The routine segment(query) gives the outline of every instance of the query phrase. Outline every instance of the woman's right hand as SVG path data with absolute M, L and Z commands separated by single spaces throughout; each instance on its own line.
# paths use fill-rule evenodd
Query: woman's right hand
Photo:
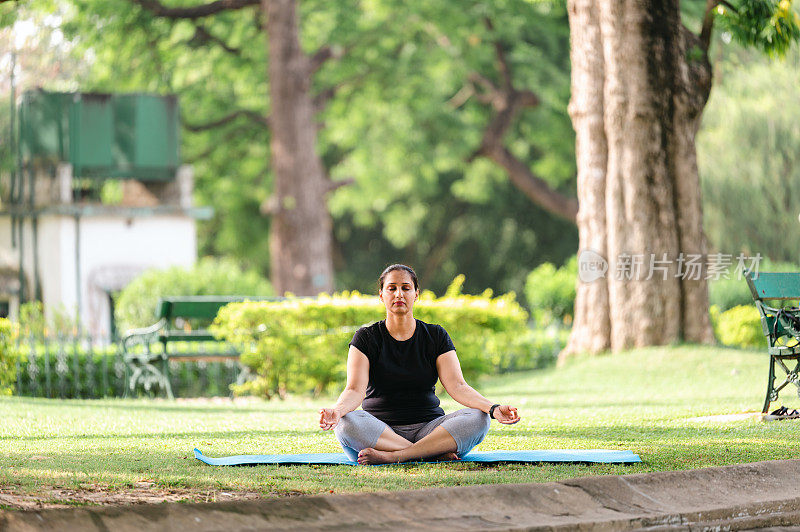
M 338 411 L 332 408 L 324 408 L 320 410 L 320 426 L 322 430 L 329 430 L 334 428 L 338 423 L 342 416 Z

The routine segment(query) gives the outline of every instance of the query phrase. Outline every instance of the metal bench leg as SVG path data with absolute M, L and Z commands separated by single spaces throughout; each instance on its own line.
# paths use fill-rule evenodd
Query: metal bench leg
M 171 387 L 168 376 L 163 376 L 162 385 L 164 388 L 167 396 L 169 400 L 174 400 L 174 396 Z
M 126 397 L 135 397 L 133 393 L 140 377 L 142 373 L 142 369 L 138 366 L 132 373 L 128 382 L 126 393 Z
M 130 385 L 132 376 L 131 371 L 129 367 L 127 362 L 125 362 L 124 376 L 125 380 L 125 384 L 124 389 L 123 398 L 130 398 Z
M 768 377 L 767 391 L 764 405 L 761 413 L 767 414 L 769 411 L 769 407 L 771 402 L 777 400 L 777 394 L 774 390 L 775 370 L 775 358 L 770 355 L 769 379 Z
M 168 356 L 163 357 L 161 377 L 162 375 L 162 385 L 169 399 L 173 401 L 174 397 L 171 387 L 170 378 L 169 360 Z

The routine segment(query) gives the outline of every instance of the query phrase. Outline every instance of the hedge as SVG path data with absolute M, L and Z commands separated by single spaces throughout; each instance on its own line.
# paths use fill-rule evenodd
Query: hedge
M 711 306 L 711 316 L 717 338 L 724 345 L 744 348 L 767 347 L 767 341 L 763 333 L 759 313 L 753 304 L 748 305 L 739 305 L 723 312 L 716 306 Z
M 13 392 L 16 380 L 16 354 L 13 349 L 15 342 L 16 328 L 14 324 L 5 318 L 0 318 L 0 395 L 9 395 Z
M 555 323 L 569 326 L 572 322 L 574 311 L 578 273 L 577 256 L 572 256 L 564 265 L 558 268 L 550 263 L 543 263 L 530 272 L 526 280 L 525 293 L 534 320 L 539 327 L 545 327 Z
M 115 302 L 115 314 L 118 330 L 123 333 L 130 329 L 148 326 L 154 323 L 158 299 L 165 296 L 215 295 L 235 295 L 268 296 L 274 295 L 274 291 L 269 282 L 254 271 L 244 271 L 232 260 L 206 257 L 190 268 L 177 266 L 161 270 L 157 269 L 147 270 L 135 279 L 121 291 Z
M 282 397 L 290 392 L 319 394 L 340 389 L 346 380 L 346 355 L 352 335 L 359 327 L 384 318 L 385 310 L 377 296 L 366 296 L 356 292 L 343 292 L 332 296 L 322 295 L 315 298 L 293 298 L 277 302 L 256 302 L 232 303 L 221 309 L 212 327 L 214 334 L 242 349 L 242 362 L 250 367 L 259 377 L 239 388 L 238 392 Z M 463 276 L 458 276 L 444 297 L 438 299 L 430 292 L 423 292 L 415 306 L 415 317 L 423 321 L 443 325 L 454 341 L 465 377 L 472 380 L 479 375 L 539 367 L 550 361 L 559 348 L 557 339 L 530 332 L 527 326 L 528 315 L 516 301 L 513 293 L 494 298 L 490 290 L 478 296 L 459 294 Z

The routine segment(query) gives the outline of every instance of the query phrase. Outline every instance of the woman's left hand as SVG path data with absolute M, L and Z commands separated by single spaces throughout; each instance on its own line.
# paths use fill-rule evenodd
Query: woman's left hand
M 505 424 L 512 424 L 517 423 L 520 419 L 516 408 L 508 405 L 500 405 L 494 409 L 493 418 L 499 422 Z

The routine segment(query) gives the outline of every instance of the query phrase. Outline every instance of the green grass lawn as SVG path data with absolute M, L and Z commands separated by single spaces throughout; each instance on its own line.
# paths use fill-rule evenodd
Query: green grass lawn
M 692 346 L 644 349 L 615 355 L 575 359 L 564 367 L 488 378 L 474 385 L 490 398 L 518 406 L 523 420 L 513 427 L 493 423 L 490 433 L 477 450 L 506 449 L 592 448 L 629 449 L 642 456 L 641 465 L 486 465 L 459 463 L 365 467 L 335 466 L 268 466 L 225 468 L 209 467 L 193 459 L 192 449 L 197 446 L 205 455 L 256 454 L 340 451 L 332 433 L 317 429 L 318 409 L 334 399 L 205 403 L 132 400 L 75 401 L 0 398 L 0 493 L 41 493 L 54 488 L 123 491 L 145 481 L 155 488 L 210 492 L 256 492 L 269 496 L 319 493 L 391 490 L 489 483 L 541 482 L 588 475 L 619 474 L 705 467 L 763 460 L 797 458 L 800 445 L 800 420 L 765 423 L 753 418 L 725 422 L 692 420 L 699 416 L 759 411 L 765 389 L 767 358 L 763 352 Z M 795 391 L 786 389 L 778 404 L 800 407 Z M 442 403 L 448 413 L 458 407 L 448 398 Z

